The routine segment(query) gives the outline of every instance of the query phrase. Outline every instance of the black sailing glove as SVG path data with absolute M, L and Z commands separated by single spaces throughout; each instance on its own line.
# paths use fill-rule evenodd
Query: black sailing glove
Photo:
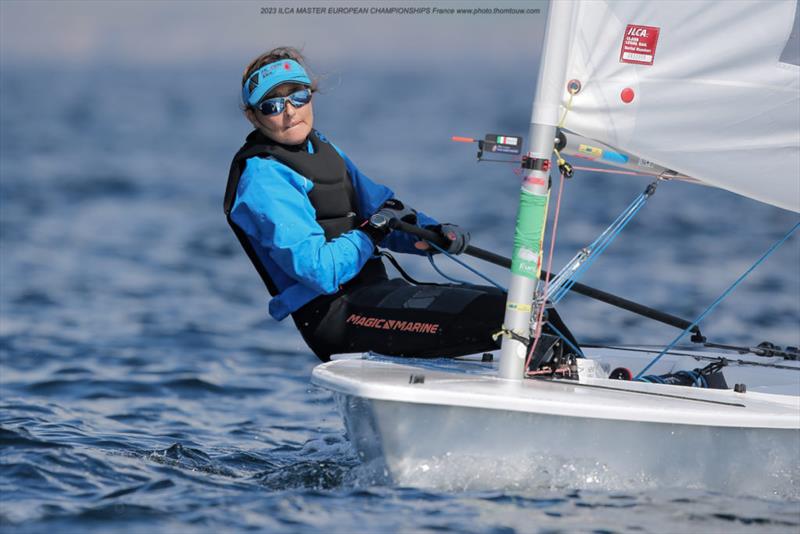
M 428 229 L 438 233 L 450 242 L 448 247 L 441 247 L 448 253 L 456 255 L 463 253 L 469 245 L 470 235 L 467 231 L 456 225 L 447 223 L 443 224 L 425 227 Z M 432 252 L 439 252 L 435 249 L 432 249 Z
M 417 214 L 415 210 L 406 206 L 400 201 L 396 199 L 389 199 L 382 205 L 380 209 L 362 224 L 359 228 L 366 233 L 373 243 L 377 246 L 392 230 L 389 222 L 393 219 L 397 219 L 410 224 L 417 224 Z
M 377 213 L 381 213 L 390 218 L 394 218 L 413 225 L 417 224 L 417 212 L 412 208 L 406 206 L 400 201 L 394 198 L 386 201 Z

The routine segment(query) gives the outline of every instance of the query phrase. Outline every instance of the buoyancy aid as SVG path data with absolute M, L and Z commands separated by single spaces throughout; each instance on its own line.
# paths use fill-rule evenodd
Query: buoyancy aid
M 257 130 L 253 130 L 247 137 L 245 143 L 233 158 L 230 169 L 224 199 L 224 210 L 229 224 L 272 296 L 278 295 L 279 291 L 258 257 L 246 234 L 231 218 L 231 213 L 236 197 L 240 178 L 248 159 L 254 157 L 272 157 L 312 182 L 314 186 L 308 194 L 309 199 L 316 212 L 316 220 L 324 231 L 326 239 L 329 241 L 357 227 L 358 218 L 356 194 L 344 160 L 330 143 L 320 139 L 320 134 L 314 129 L 308 137 L 313 149 L 313 153 L 307 152 L 305 143 L 294 148 L 276 143 Z

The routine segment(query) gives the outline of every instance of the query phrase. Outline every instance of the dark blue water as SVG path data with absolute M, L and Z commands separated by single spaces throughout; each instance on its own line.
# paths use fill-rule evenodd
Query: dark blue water
M 237 110 L 238 64 L 223 68 L 50 70 L 45 84 L 42 71 L 8 66 L 0 78 L 0 253 L 0 526 L 16 532 L 204 532 L 212 530 L 529 532 L 533 531 L 796 532 L 800 529 L 800 503 L 780 495 L 754 495 L 744 486 L 722 494 L 687 488 L 609 489 L 577 477 L 568 484 L 522 487 L 491 492 L 438 491 L 394 487 L 358 464 L 328 394 L 310 387 L 308 378 L 316 362 L 290 324 L 267 318 L 265 292 L 222 217 L 221 199 L 229 161 L 248 129 Z M 475 164 L 473 147 L 448 142 L 450 135 L 525 134 L 534 75 L 491 64 L 478 85 L 467 65 L 394 71 L 371 65 L 328 67 L 323 92 L 315 99 L 317 124 L 371 176 L 392 186 L 400 198 L 433 216 L 469 227 L 476 245 L 509 254 L 519 179 L 503 164 Z M 583 281 L 692 319 L 797 219 L 795 215 L 711 189 L 667 183 Z M 749 344 L 765 341 L 800 346 L 800 239 L 781 248 L 703 327 L 714 341 Z M 556 265 L 594 238 L 647 184 L 642 179 L 580 174 L 566 185 Z M 562 315 L 583 340 L 665 344 L 676 331 L 572 295 L 563 302 Z M 434 276 L 421 260 L 406 261 L 412 274 Z M 501 270 L 486 266 L 486 272 L 504 281 Z

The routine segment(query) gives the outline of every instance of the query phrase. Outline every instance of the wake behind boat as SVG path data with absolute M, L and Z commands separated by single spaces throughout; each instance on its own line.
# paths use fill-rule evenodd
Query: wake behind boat
M 578 279 L 642 209 L 659 184 L 678 179 L 720 188 L 790 211 L 800 212 L 800 41 L 797 2 L 553 2 L 550 6 L 527 151 L 520 159 L 523 179 L 512 258 L 506 260 L 473 247 L 472 254 L 512 269 L 505 317 L 497 332 L 503 341 L 498 363 L 369 357 L 328 362 L 314 369 L 312 382 L 334 392 L 350 438 L 365 460 L 378 463 L 398 483 L 463 488 L 494 488 L 541 482 L 558 485 L 566 473 L 579 474 L 584 486 L 664 485 L 700 487 L 746 493 L 800 496 L 800 368 L 797 347 L 731 347 L 707 342 L 698 325 L 800 226 L 799 222 L 769 248 L 692 322 L 579 284 Z M 650 176 L 656 180 L 601 234 L 556 274 L 545 273 L 543 247 L 550 197 L 551 169 L 559 168 L 561 180 L 553 218 L 557 221 L 564 181 L 577 169 L 564 159 L 568 154 L 593 164 L 615 165 L 622 173 Z M 556 303 L 570 292 L 578 292 L 680 328 L 680 334 L 665 347 L 577 347 L 565 337 L 542 334 L 549 303 Z M 484 151 L 519 154 L 520 137 L 489 136 L 479 143 L 479 160 Z M 676 348 L 689 334 L 696 347 Z M 550 239 L 550 258 L 555 241 L 555 224 Z M 425 233 L 398 225 L 423 237 Z

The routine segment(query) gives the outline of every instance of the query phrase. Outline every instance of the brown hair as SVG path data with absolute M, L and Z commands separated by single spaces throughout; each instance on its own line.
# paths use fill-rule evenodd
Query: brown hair
M 278 47 L 260 55 L 250 62 L 243 73 L 241 84 L 243 88 L 249 77 L 259 69 L 273 62 L 285 59 L 290 59 L 298 62 L 306 71 L 312 81 L 311 89 L 312 93 L 318 91 L 318 80 L 311 72 L 306 63 L 305 58 L 300 51 L 293 47 Z M 248 106 L 243 103 L 243 110 L 246 110 Z M 252 91 L 255 86 L 255 82 L 250 82 L 254 84 L 250 89 Z

